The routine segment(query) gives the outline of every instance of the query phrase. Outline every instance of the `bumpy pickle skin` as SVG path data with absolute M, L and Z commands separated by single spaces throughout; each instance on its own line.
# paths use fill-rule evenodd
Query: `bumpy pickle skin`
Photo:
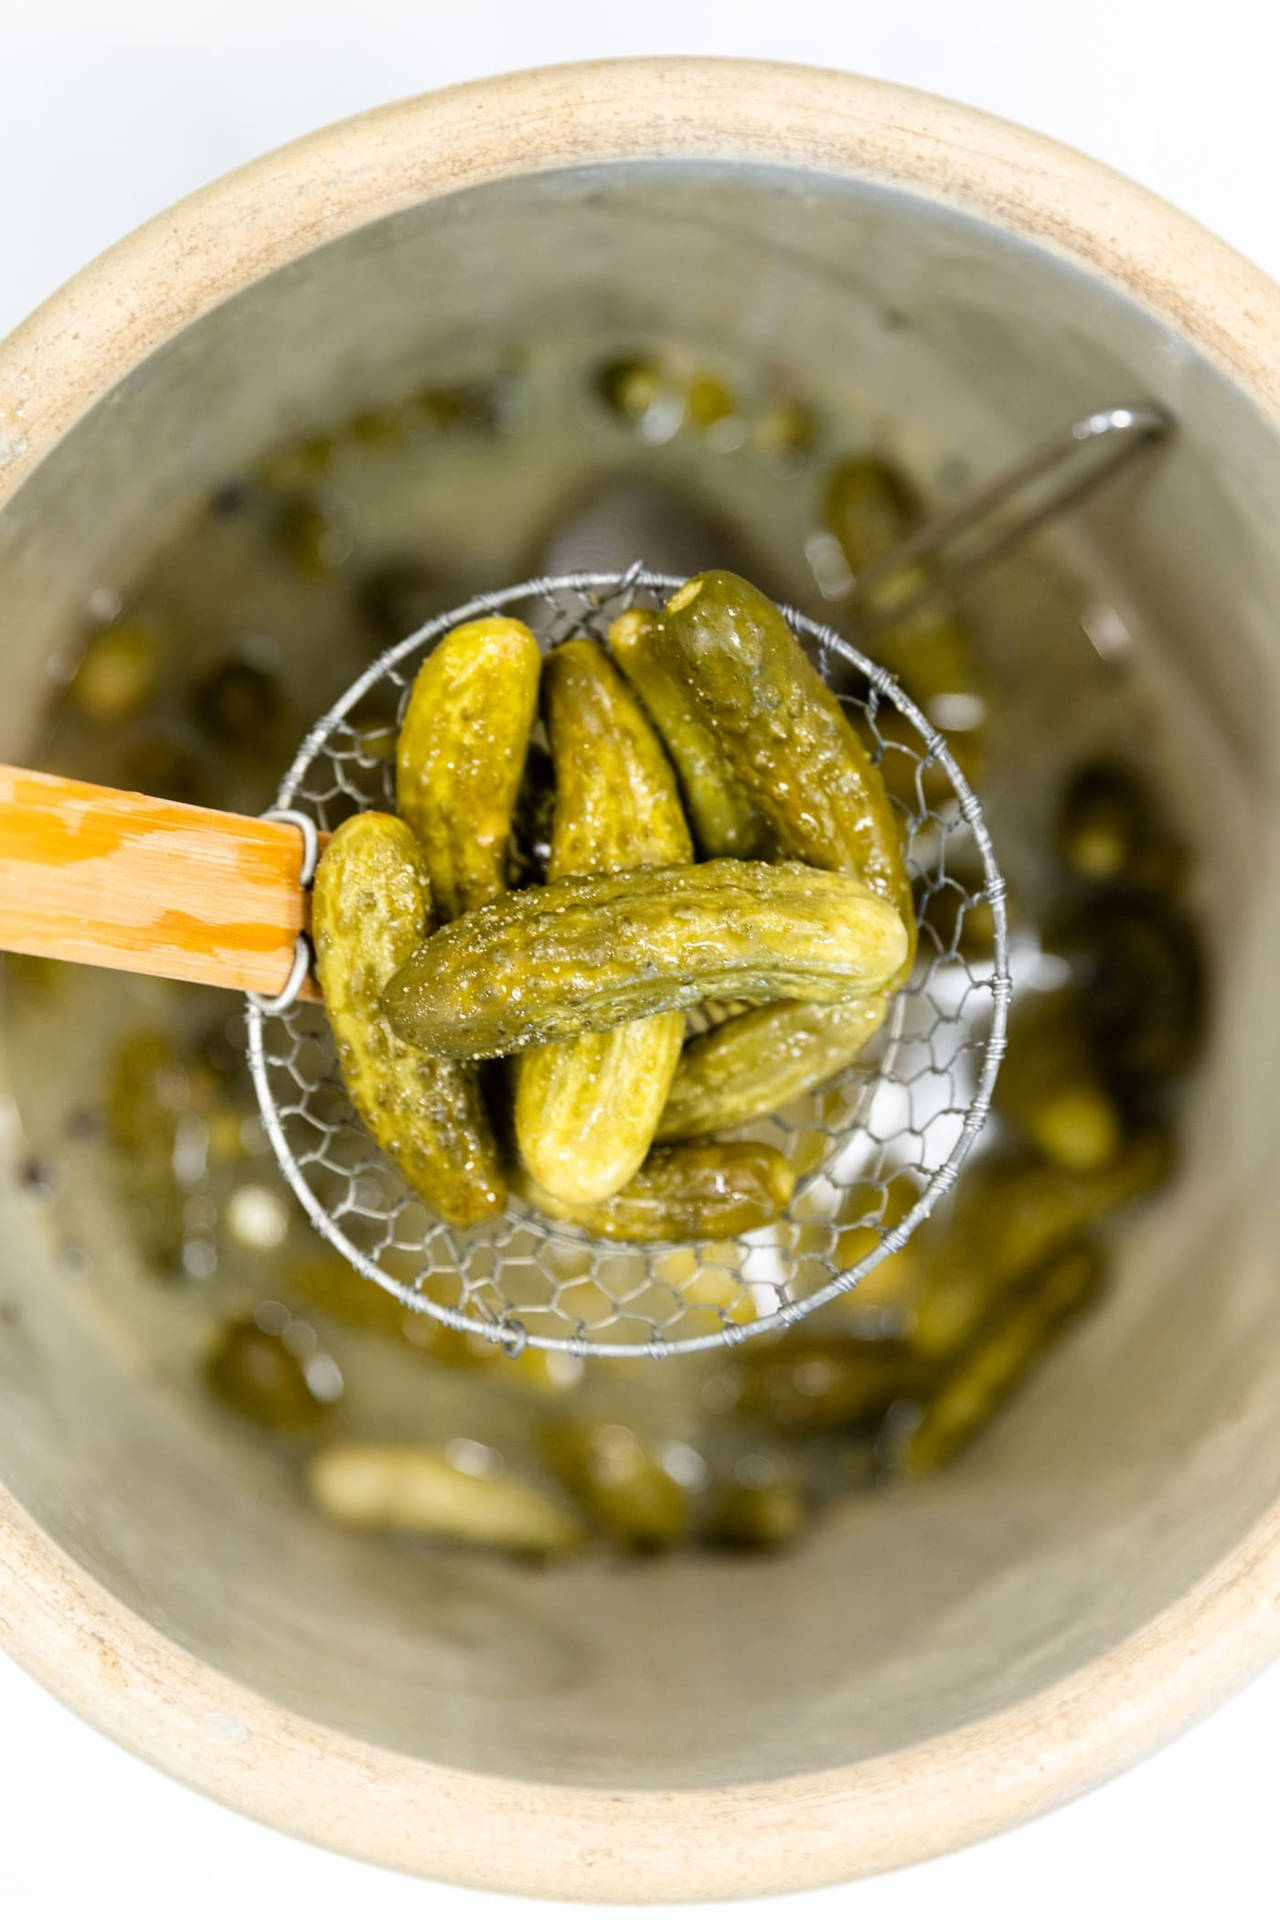
M 335 1521 L 354 1528 L 402 1532 L 520 1555 L 557 1556 L 576 1551 L 584 1542 L 584 1530 L 573 1516 L 535 1485 L 506 1472 L 472 1473 L 453 1464 L 444 1451 L 403 1444 L 345 1442 L 327 1447 L 312 1457 L 308 1472 L 309 1491 L 318 1508 Z
M 608 637 L 611 653 L 648 712 L 676 769 L 685 805 L 700 855 L 705 859 L 758 857 L 767 851 L 767 829 L 744 786 L 731 771 L 711 732 L 700 718 L 680 681 L 657 658 L 655 643 L 658 615 L 649 608 L 629 608 L 611 624 Z
M 915 939 L 914 903 L 895 818 L 881 777 L 836 698 L 807 658 L 779 609 L 747 581 L 721 570 L 691 578 L 666 604 L 656 633 L 657 658 L 683 687 L 772 830 L 780 850 L 818 869 L 852 874 L 895 909 L 908 933 L 908 948 L 896 986 L 908 977 Z
M 650 642 L 656 660 L 677 684 L 769 826 L 779 848 L 823 869 L 850 871 L 895 907 L 908 933 L 908 949 L 891 991 L 906 983 L 914 956 L 916 933 L 914 906 L 897 827 L 881 778 L 836 699 L 807 659 L 779 610 L 748 583 L 727 572 L 698 575 L 672 597 Z M 741 1037 L 727 1029 L 717 1048 L 693 1055 L 684 1095 L 700 1076 L 714 1077 L 725 1126 L 752 1119 L 832 1078 L 851 1064 L 883 1019 L 885 1003 L 876 1001 L 861 1019 L 845 1010 L 784 1008 L 747 1016 Z M 742 1085 L 736 1091 L 727 1067 L 732 1056 L 741 1063 Z M 777 1099 L 768 1087 L 770 1060 L 778 1064 Z M 677 1107 L 671 1121 L 684 1135 L 692 1129 Z
M 740 1014 L 686 1043 L 656 1136 L 663 1143 L 719 1132 L 776 1112 L 844 1070 L 879 1031 L 888 1010 L 889 996 L 880 994 L 823 1007 L 804 1001 L 784 1002 Z
M 575 639 L 558 648 L 548 659 L 543 674 L 544 712 L 555 767 L 556 801 L 548 878 L 667 865 L 691 859 L 692 846 L 670 766 L 642 710 L 602 651 L 589 640 Z M 681 1054 L 684 1014 L 674 1011 L 562 1043 L 533 1048 L 520 1056 L 516 1070 L 515 1127 L 518 1150 L 535 1181 L 561 1201 L 589 1205 L 619 1191 L 638 1171 L 649 1149 Z
M 417 945 L 429 925 L 431 895 L 425 856 L 408 825 L 386 814 L 365 811 L 341 825 L 324 851 L 315 879 L 312 908 L 318 974 L 347 1092 L 377 1143 L 431 1208 L 453 1224 L 466 1225 L 497 1215 L 505 1205 L 505 1184 L 476 1077 L 455 1063 L 426 1057 L 397 1038 L 378 1009 L 386 983 Z
M 437 645 L 418 672 L 402 722 L 397 751 L 397 809 L 424 847 L 436 913 L 447 922 L 504 892 L 512 822 L 537 705 L 541 653 L 531 631 L 518 620 L 490 616 L 455 628 Z
M 910 1475 L 921 1475 L 942 1467 L 961 1452 L 983 1431 L 1049 1350 L 1066 1321 L 1094 1302 L 1105 1281 L 1105 1260 L 1098 1246 L 1086 1242 L 1063 1249 L 1030 1279 L 994 1307 L 931 1396 L 926 1398 L 915 1422 L 889 1422 L 882 1447 L 886 1465 Z
M 730 1239 L 768 1224 L 786 1210 L 794 1191 L 794 1175 L 785 1157 L 774 1148 L 755 1142 L 710 1142 L 696 1145 L 655 1148 L 639 1171 L 621 1192 L 590 1206 L 569 1205 L 540 1189 L 521 1168 L 511 1175 L 516 1195 L 548 1216 L 575 1225 L 597 1238 L 638 1243 Z
M 840 1000 L 878 992 L 902 972 L 909 944 L 905 926 L 896 910 L 850 875 L 727 859 L 693 867 L 641 868 L 626 873 L 567 879 L 506 896 L 440 930 L 412 953 L 382 994 L 384 1010 L 400 1038 L 433 1053 L 458 1059 L 492 1057 L 720 998 Z

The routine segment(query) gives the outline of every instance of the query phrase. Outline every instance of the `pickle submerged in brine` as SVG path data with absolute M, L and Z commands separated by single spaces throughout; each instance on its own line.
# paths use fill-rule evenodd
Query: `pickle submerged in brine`
M 1107 1215 L 1160 1188 L 1168 1179 L 1172 1164 L 1171 1144 L 1164 1133 L 1152 1132 L 1130 1141 L 1111 1165 L 1083 1174 L 1019 1158 L 984 1161 L 962 1186 L 954 1210 L 911 1243 L 911 1344 L 925 1358 L 943 1362 L 963 1349 L 998 1301 L 1031 1273 Z
M 443 922 L 492 900 L 504 891 L 512 820 L 535 715 L 541 654 L 531 631 L 518 620 L 490 616 L 455 628 L 436 646 L 417 674 L 401 727 L 397 752 L 397 809 L 424 847 L 436 913 Z
M 1105 889 L 1096 891 L 1062 913 L 1051 916 L 1044 933 L 1044 946 L 1070 963 L 1100 1069 L 1119 1090 L 1142 1094 L 1186 1071 L 1194 1061 L 1204 1034 L 1206 1007 L 1205 966 L 1198 932 L 1189 917 L 1161 894 L 1129 889 Z
M 641 868 L 625 873 L 568 879 L 506 896 L 442 929 L 419 947 L 392 979 L 382 998 L 395 1031 L 410 1044 L 453 1058 L 487 1058 L 719 998 L 840 1000 L 875 993 L 902 972 L 909 941 L 899 912 L 850 875 L 781 864 L 725 860 L 692 867 Z
M 1093 1302 L 1103 1285 L 1106 1261 L 1097 1245 L 1086 1242 L 1063 1249 L 1015 1291 L 997 1303 L 931 1396 L 926 1398 L 914 1417 L 891 1417 L 880 1448 L 885 1465 L 910 1474 L 924 1474 L 946 1464 L 981 1432 L 1052 1346 L 1065 1321 Z
M 540 1189 L 522 1169 L 512 1173 L 512 1186 L 517 1195 L 549 1216 L 578 1226 L 596 1237 L 619 1241 L 648 1242 L 731 1239 L 765 1225 L 785 1210 L 794 1192 L 795 1177 L 785 1157 L 774 1148 L 755 1142 L 711 1142 L 654 1149 L 640 1170 L 620 1192 L 592 1205 L 571 1205 Z M 690 1305 L 698 1304 L 697 1288 L 690 1288 Z
M 1056 836 L 1058 849 L 1065 864 L 1080 877 L 1094 883 L 1133 885 L 1167 892 L 1176 886 L 1186 865 L 1186 850 L 1160 817 L 1152 796 L 1133 770 L 1112 760 L 1095 760 L 1078 767 L 1069 778 L 1060 805 Z
M 869 582 L 865 602 L 878 623 L 864 650 L 898 678 L 907 692 L 944 734 L 965 775 L 972 781 L 982 769 L 982 727 L 986 711 L 985 689 L 965 627 L 948 600 L 939 593 L 895 620 L 893 612 L 929 586 L 928 569 L 916 564 Z M 909 536 L 925 515 L 922 502 L 904 476 L 881 460 L 863 457 L 844 461 L 832 474 L 827 487 L 826 518 L 855 579 Z M 895 710 L 882 705 L 876 723 L 884 739 L 919 749 L 917 731 Z M 914 769 L 901 753 L 890 751 L 885 758 L 886 773 L 903 784 L 903 799 L 914 806 Z M 935 802 L 949 791 L 949 783 L 940 769 L 924 770 L 925 798 Z
M 1109 1165 L 1121 1150 L 1124 1120 L 1097 1070 L 1080 996 L 1070 989 L 1024 997 L 1016 1005 L 1009 1026 L 1007 1051 L 996 1087 L 995 1104 L 1048 1161 L 1071 1171 L 1089 1172 Z
M 500 1213 L 505 1203 L 505 1187 L 476 1076 L 453 1062 L 429 1057 L 400 1040 L 379 1011 L 383 989 L 429 927 L 431 897 L 425 855 L 406 824 L 385 814 L 365 811 L 339 826 L 321 858 L 313 891 L 313 922 L 318 974 L 347 1092 L 381 1148 L 430 1207 L 455 1224 L 468 1224 Z
M 765 849 L 768 831 L 744 786 L 731 771 L 711 732 L 700 718 L 682 684 L 658 659 L 655 647 L 658 614 L 647 608 L 632 608 L 620 615 L 609 628 L 609 643 L 612 654 L 647 709 L 676 768 L 686 807 L 700 854 L 706 859 L 759 856 Z
M 685 1139 L 729 1129 L 778 1110 L 843 1071 L 882 1027 L 889 1004 L 888 995 L 880 994 L 824 1006 L 802 1001 L 786 1002 L 743 1012 L 686 1042 L 656 1135 L 662 1141 Z
M 344 1442 L 327 1447 L 311 1458 L 307 1480 L 313 1500 L 331 1518 L 351 1527 L 397 1531 L 519 1554 L 561 1555 L 583 1545 L 583 1529 L 572 1515 L 535 1485 L 498 1468 L 473 1472 L 451 1460 L 449 1451 L 404 1444 Z
M 691 859 L 692 848 L 670 764 L 636 700 L 601 650 L 591 640 L 574 639 L 552 652 L 544 671 L 545 716 L 555 769 L 556 799 L 548 879 L 671 864 Z M 520 1055 L 516 1069 L 515 1128 L 518 1149 L 535 1182 L 562 1201 L 589 1205 L 619 1191 L 638 1171 L 649 1149 L 679 1060 L 684 1034 L 684 1014 L 672 1011 L 565 1042 L 536 1047 Z
M 609 1422 L 592 1425 L 566 1423 L 552 1427 L 543 1438 L 545 1457 L 568 1491 L 582 1504 L 597 1527 L 618 1546 L 634 1552 L 656 1551 L 676 1545 L 689 1530 L 689 1499 L 685 1490 L 630 1428 Z

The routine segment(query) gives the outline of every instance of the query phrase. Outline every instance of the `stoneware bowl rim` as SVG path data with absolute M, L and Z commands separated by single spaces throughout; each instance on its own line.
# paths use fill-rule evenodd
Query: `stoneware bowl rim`
M 1168 1739 L 1257 1672 L 1280 1648 L 1280 1503 L 1179 1602 L 1102 1658 L 1001 1713 L 885 1757 L 819 1773 L 708 1791 L 607 1793 L 452 1771 L 346 1737 L 243 1689 L 149 1626 L 62 1552 L 9 1496 L 0 1491 L 0 1643 L 53 1693 L 128 1749 L 232 1807 L 315 1842 L 430 1878 L 553 1898 L 672 1901 L 764 1895 L 855 1878 L 958 1847 L 1013 1825 L 1094 1786 Z M 764 63 L 688 59 L 605 62 L 512 74 L 393 104 L 314 134 L 237 171 L 161 215 L 86 268 L 0 346 L 0 505 L 93 403 L 185 326 L 238 290 L 344 232 L 436 196 L 497 179 L 613 160 L 693 159 L 779 165 L 878 182 L 963 210 L 1060 256 L 1120 290 L 1222 370 L 1263 412 L 1280 419 L 1280 288 L 1190 219 L 1111 170 L 1030 132 L 929 95 L 834 72 Z

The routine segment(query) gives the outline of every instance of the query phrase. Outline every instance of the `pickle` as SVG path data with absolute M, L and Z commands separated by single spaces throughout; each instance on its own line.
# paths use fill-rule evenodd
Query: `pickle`
M 1177 885 L 1185 866 L 1185 850 L 1160 822 L 1151 798 L 1132 770 L 1111 761 L 1099 760 L 1082 765 L 1073 773 L 1064 792 L 1057 825 L 1057 845 L 1064 863 L 1079 876 L 1094 883 L 1125 883 L 1167 892 Z
M 352 1527 L 393 1530 L 519 1554 L 558 1555 L 573 1551 L 584 1542 L 581 1525 L 538 1487 L 496 1468 L 478 1473 L 455 1463 L 448 1448 L 438 1451 L 410 1445 L 348 1442 L 326 1447 L 312 1458 L 308 1472 L 309 1491 L 317 1505 L 331 1518 Z
M 70 685 L 70 695 L 80 710 L 94 720 L 114 724 L 132 718 L 153 698 L 161 669 L 161 646 L 159 634 L 143 620 L 130 620 L 108 628 L 89 639 Z
M 717 570 L 693 577 L 669 601 L 657 627 L 656 656 L 679 681 L 772 830 L 781 851 L 820 869 L 851 873 L 896 910 L 909 937 L 895 986 L 908 977 L 915 939 L 914 905 L 896 822 L 881 778 L 836 698 L 806 656 L 779 610 L 753 586 L 733 574 Z
M 498 1214 L 505 1204 L 505 1188 L 476 1077 L 452 1062 L 428 1058 L 400 1041 L 379 1012 L 379 997 L 395 969 L 414 950 L 428 924 L 431 900 L 425 857 L 407 825 L 387 815 L 367 811 L 346 821 L 332 837 L 320 861 L 313 892 L 313 921 L 318 973 L 347 1091 L 377 1143 L 427 1203 L 449 1221 L 462 1226 Z
M 1034 994 L 1018 1002 L 1010 1022 L 1007 1051 L 996 1088 L 996 1105 L 1049 1162 L 1069 1170 L 1085 1173 L 1110 1165 L 1120 1150 L 1124 1133 L 1121 1113 L 1097 1072 L 1080 997 L 1070 988 L 1047 994 Z
M 1100 1068 L 1118 1088 L 1138 1092 L 1181 1074 L 1193 1063 L 1203 1036 L 1205 1020 L 1205 970 L 1198 935 L 1189 918 L 1160 894 L 1108 889 L 1095 894 L 1046 924 L 1044 946 L 1071 963 Z
M 964 773 L 971 781 L 980 773 L 982 753 L 981 727 L 986 711 L 985 691 L 966 630 L 949 603 L 939 594 L 896 621 L 892 611 L 929 584 L 928 570 L 917 564 L 869 582 L 864 605 L 887 624 L 878 627 L 866 650 L 892 673 L 944 734 Z M 905 539 L 924 517 L 923 504 L 903 475 L 879 460 L 863 458 L 843 462 L 832 475 L 827 488 L 826 517 L 855 579 Z M 919 748 L 918 734 L 899 713 L 881 708 L 876 727 L 886 740 Z M 940 770 L 927 769 L 924 775 L 926 798 L 935 802 L 950 785 Z M 915 773 L 901 753 L 886 754 L 886 769 L 900 774 L 914 790 Z M 913 790 L 902 796 L 914 805 Z
M 284 708 L 283 692 L 279 680 L 249 660 L 233 656 L 220 662 L 191 689 L 190 702 L 194 719 L 206 732 L 229 746 L 260 753 L 274 749 Z
M 397 810 L 423 845 L 437 915 L 447 922 L 503 893 L 512 820 L 536 710 L 540 652 L 532 633 L 520 621 L 492 616 L 457 627 L 436 646 L 417 674 L 401 726 L 397 755 Z
M 715 1499 L 705 1535 L 716 1546 L 749 1551 L 778 1551 L 792 1543 L 802 1530 L 806 1516 L 805 1498 L 794 1480 L 764 1456 L 752 1454 L 740 1461 L 733 1477 Z
M 637 702 L 599 648 L 587 639 L 568 641 L 549 657 L 544 673 L 545 716 L 553 754 L 557 794 L 548 878 L 670 864 L 691 859 L 692 848 L 671 769 Z M 516 1070 L 515 1129 L 519 1153 L 536 1182 L 561 1201 L 589 1205 L 619 1191 L 638 1171 L 649 1149 L 679 1060 L 684 1034 L 684 1016 L 674 1011 L 561 1043 L 533 1048 L 519 1057 Z
M 289 1320 L 280 1331 L 250 1316 L 226 1327 L 206 1364 L 206 1378 L 211 1390 L 222 1403 L 243 1416 L 283 1432 L 299 1431 L 318 1423 L 333 1402 L 316 1395 L 303 1362 L 286 1342 Z
M 1047 1352 L 1065 1321 L 1093 1302 L 1104 1282 L 1105 1263 L 1099 1247 L 1085 1242 L 1060 1251 L 1033 1278 L 995 1306 L 934 1394 L 925 1401 L 914 1420 L 889 1419 L 882 1454 L 886 1465 L 911 1474 L 927 1473 L 947 1463 L 978 1435 Z
M 821 1006 L 802 1001 L 784 1002 L 743 1012 L 686 1043 L 658 1129 L 658 1140 L 671 1141 L 721 1131 L 777 1111 L 845 1069 L 881 1028 L 890 1002 L 885 994 Z
M 676 768 L 685 805 L 700 854 L 705 859 L 754 856 L 766 850 L 767 831 L 745 788 L 730 770 L 711 733 L 699 717 L 683 686 L 656 657 L 655 638 L 658 615 L 648 608 L 633 608 L 620 615 L 609 628 L 609 643 L 612 654 L 647 709 Z
M 874 993 L 903 971 L 908 936 L 897 912 L 850 875 L 724 859 L 701 866 L 636 869 L 629 873 L 568 879 L 510 894 L 445 927 L 416 949 L 385 990 L 382 1004 L 396 1032 L 408 1043 L 455 1059 L 496 1056 L 716 998 L 837 1000 Z
M 961 1351 L 996 1302 L 1039 1266 L 1110 1213 L 1165 1184 L 1172 1166 L 1168 1137 L 1154 1131 L 1129 1143 L 1112 1166 L 1085 1175 L 1022 1160 L 986 1162 L 962 1188 L 954 1211 L 946 1221 L 929 1227 L 926 1247 L 917 1248 L 911 1343 L 924 1358 L 942 1361 Z
M 596 1525 L 617 1545 L 633 1552 L 656 1551 L 676 1545 L 689 1530 L 689 1502 L 685 1490 L 628 1428 L 612 1423 L 589 1425 L 566 1423 L 551 1428 L 544 1436 L 544 1455 L 567 1489 L 585 1508 Z
M 755 1142 L 714 1143 L 655 1148 L 642 1168 L 621 1192 L 591 1206 L 570 1205 L 539 1189 L 523 1170 L 514 1171 L 511 1182 L 517 1195 L 552 1218 L 569 1222 L 602 1239 L 642 1242 L 731 1239 L 765 1225 L 785 1210 L 794 1190 L 794 1175 L 785 1157 L 774 1148 Z
M 927 1367 L 905 1342 L 894 1340 L 861 1340 L 840 1336 L 828 1338 L 789 1335 L 773 1343 L 753 1342 L 737 1358 L 737 1412 L 783 1431 L 808 1432 L 838 1429 L 880 1418 L 894 1400 L 917 1393 L 929 1376 Z

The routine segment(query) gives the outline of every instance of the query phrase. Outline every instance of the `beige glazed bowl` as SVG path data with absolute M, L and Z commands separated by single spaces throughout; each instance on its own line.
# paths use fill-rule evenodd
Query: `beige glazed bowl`
M 285 1468 L 194 1403 L 162 1392 L 73 1295 L 38 1219 L 12 1201 L 22 1105 L 6 1106 L 0 1394 L 0 1629 L 11 1653 L 92 1723 L 166 1770 L 259 1819 L 394 1868 L 531 1894 L 659 1901 L 772 1893 L 877 1872 L 990 1834 L 1084 1791 L 1167 1739 L 1260 1668 L 1280 1643 L 1280 1289 L 1277 791 L 1280 787 L 1280 297 L 1245 261 L 1146 193 L 1069 151 L 956 106 L 845 76 L 785 67 L 658 61 L 568 68 L 479 83 L 372 113 L 267 158 L 180 205 L 90 267 L 0 349 L 0 758 L 28 752 L 46 658 L 103 572 L 128 579 L 216 481 L 322 412 L 394 397 L 407 370 L 468 343 L 499 355 L 570 324 L 728 342 L 788 367 L 854 368 L 859 388 L 986 470 L 1098 403 L 1155 395 L 1179 415 L 1177 446 L 1072 524 L 1075 558 L 1177 677 L 1217 985 L 1213 1040 L 1185 1123 L 1183 1175 L 1126 1241 L 1125 1270 L 1104 1311 L 1051 1362 L 1034 1392 L 953 1472 L 898 1499 L 848 1505 L 791 1558 L 749 1567 L 691 1560 L 533 1572 L 461 1559 L 431 1564 L 332 1534 L 302 1509 Z

